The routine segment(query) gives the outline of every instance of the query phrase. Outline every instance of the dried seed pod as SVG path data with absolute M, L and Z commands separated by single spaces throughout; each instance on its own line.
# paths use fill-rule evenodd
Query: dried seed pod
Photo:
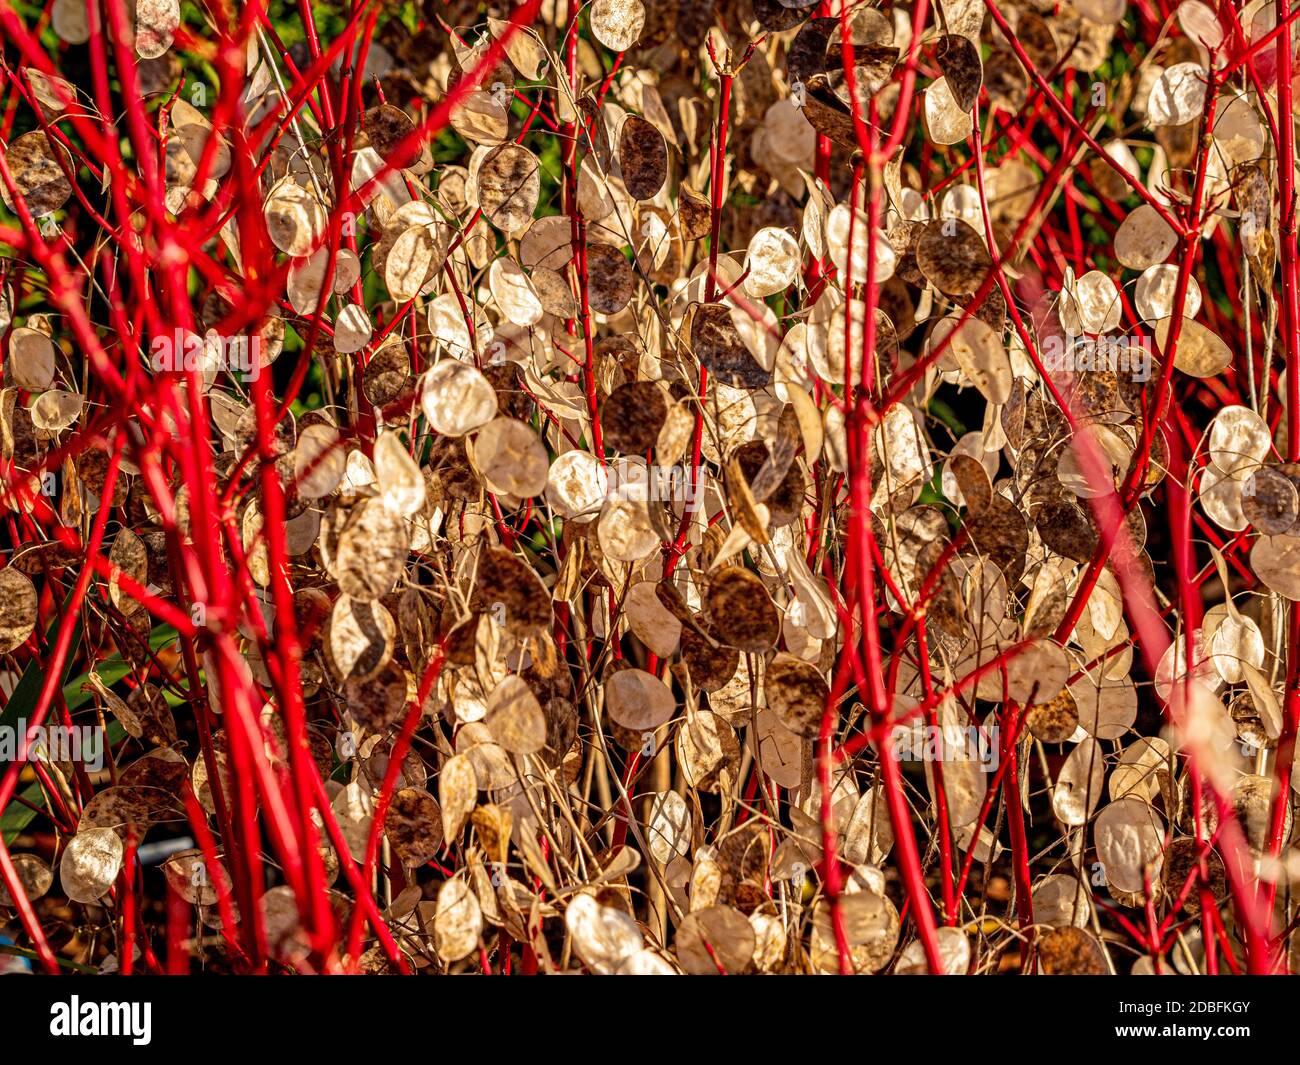
M 36 855 L 28 854 L 14 854 L 11 858 L 23 893 L 29 902 L 33 902 L 43 897 L 50 890 L 55 876 L 49 866 Z M 0 906 L 11 908 L 15 907 L 15 901 L 6 885 L 0 883 Z
M 764 681 L 764 688 L 769 705 L 786 728 L 797 735 L 809 738 L 817 736 L 829 696 L 829 687 L 817 668 L 788 654 L 778 654 L 767 666 Z
M 955 34 L 947 34 L 939 39 L 934 53 L 958 108 L 963 112 L 969 112 L 975 105 L 983 80 L 983 70 L 978 48 L 969 38 Z
M 477 172 L 478 199 L 485 216 L 494 226 L 509 235 L 520 233 L 530 225 L 540 197 L 540 165 L 536 156 L 526 149 L 514 144 L 501 144 L 487 154 Z
M 730 308 L 722 304 L 705 304 L 695 308 L 691 321 L 690 338 L 691 349 L 703 368 L 707 369 L 714 380 L 735 387 L 750 389 L 763 388 L 771 379 L 771 373 L 756 361 L 745 345 L 733 322 Z
M 667 145 L 662 134 L 653 124 L 636 115 L 628 115 L 623 122 L 619 139 L 619 154 L 620 172 L 627 192 L 634 200 L 652 200 L 666 183 L 668 162 Z
M 384 832 L 398 860 L 408 868 L 418 867 L 435 858 L 443 846 L 442 816 L 437 802 L 432 795 L 420 788 L 403 788 L 393 794 L 384 822 Z
M 70 157 L 64 148 L 51 142 L 42 131 L 33 131 L 14 138 L 10 141 L 4 156 L 15 187 L 33 218 L 42 218 L 61 208 L 72 195 L 72 187 L 64 172 L 73 171 Z M 7 184 L 0 184 L 0 198 L 12 212 L 15 205 Z
M 1034 737 L 1046 743 L 1063 743 L 1071 737 L 1079 726 L 1079 716 L 1078 707 L 1069 689 L 1063 689 L 1051 700 L 1031 706 L 1026 714 L 1026 726 Z
M 978 290 L 992 270 L 992 261 L 982 239 L 970 225 L 959 219 L 943 219 L 929 223 L 919 237 L 916 247 L 917 266 L 923 276 L 942 293 L 952 296 L 969 296 Z
M 609 315 L 616 314 L 629 304 L 634 291 L 635 279 L 629 262 L 620 250 L 607 244 L 594 243 L 587 246 L 587 274 L 592 308 L 599 313 Z
M 596 0 L 591 9 L 590 16 L 591 32 L 602 45 L 614 51 L 623 52 L 630 50 L 641 36 L 646 21 L 646 12 L 641 0 Z
M 361 501 L 350 513 L 338 537 L 333 569 L 343 594 L 357 600 L 372 601 L 388 593 L 402 576 L 410 549 L 411 528 L 402 515 L 390 509 L 381 497 Z
M 1105 975 L 1109 972 L 1105 956 L 1098 942 L 1089 932 L 1073 927 L 1054 928 L 1043 935 L 1037 943 L 1037 950 L 1039 962 L 1045 974 L 1074 976 Z
M 23 644 L 33 632 L 37 618 L 38 596 L 32 581 L 28 576 L 10 564 L 0 571 L 0 653 L 8 653 Z
M 374 675 L 362 678 L 353 677 L 346 680 L 343 686 L 343 693 L 348 710 L 356 721 L 373 733 L 382 733 L 400 721 L 407 709 L 408 697 L 408 685 L 406 673 L 396 664 L 390 662 Z
M 600 417 L 604 440 L 607 446 L 629 454 L 644 454 L 654 447 L 667 415 L 667 402 L 663 390 L 653 381 L 638 381 L 625 383 L 609 395 L 601 407 Z
M 121 868 L 124 855 L 123 842 L 116 832 L 108 828 L 88 828 L 79 832 L 68 841 L 60 863 L 60 881 L 63 891 L 71 901 L 94 904 L 110 890 Z
M 1300 493 L 1295 482 L 1275 466 L 1262 466 L 1251 471 L 1240 487 L 1241 509 L 1244 518 L 1257 530 L 1268 537 L 1289 533 L 1300 519 Z
M 675 712 L 676 704 L 670 689 L 659 679 L 642 670 L 631 668 L 617 671 L 607 677 L 605 684 L 606 709 L 613 721 L 627 729 L 643 733 L 657 728 L 667 722 Z
M 713 630 L 724 643 L 748 653 L 761 653 L 774 647 L 780 633 L 780 619 L 775 606 L 759 578 L 747 570 L 733 566 L 714 573 L 709 582 L 706 603 Z
M 609 906 L 601 905 L 591 894 L 581 893 L 573 898 L 566 908 L 565 923 L 577 955 L 595 974 L 611 974 L 626 960 L 642 949 L 644 938 L 635 921 L 624 912 Z
M 477 949 L 482 928 L 482 911 L 472 889 L 459 877 L 444 882 L 438 893 L 436 914 L 433 921 L 434 943 L 438 955 L 444 962 L 451 963 L 465 959 Z
M 525 498 L 539 494 L 547 487 L 548 459 L 545 449 L 537 435 L 527 423 L 509 417 L 497 417 L 481 428 L 473 440 L 469 456 L 492 492 Z
M 749 921 L 737 910 L 728 906 L 714 906 L 691 912 L 678 927 L 674 947 L 678 959 L 687 973 L 698 975 L 723 973 L 740 974 L 751 964 L 756 944 L 755 932 Z
M 490 422 L 497 415 L 498 405 L 496 393 L 481 372 L 471 366 L 453 359 L 444 359 L 434 365 L 424 377 L 421 403 L 425 415 L 436 432 L 450 436 L 462 436 Z
M 489 613 L 517 637 L 524 638 L 537 635 L 549 629 L 552 620 L 551 597 L 545 586 L 530 567 L 504 548 L 488 548 L 483 551 L 478 562 L 476 584 L 477 593 Z

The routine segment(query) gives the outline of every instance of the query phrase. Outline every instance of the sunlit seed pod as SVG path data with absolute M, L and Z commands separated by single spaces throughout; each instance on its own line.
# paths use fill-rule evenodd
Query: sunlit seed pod
M 1013 374 L 1011 364 L 1005 347 L 995 332 L 979 318 L 968 318 L 958 326 L 954 319 L 945 319 L 938 323 L 931 337 L 931 346 L 937 345 L 949 336 L 948 346 L 950 354 L 970 381 L 990 403 L 1001 404 L 1009 399 Z
M 444 764 L 438 776 L 439 797 L 441 810 L 443 836 L 446 841 L 455 841 L 477 802 L 478 785 L 473 763 L 467 755 L 457 753 Z
M 746 970 L 752 962 L 756 941 L 753 928 L 743 914 L 730 906 L 714 906 L 691 912 L 678 927 L 674 941 L 674 949 L 679 962 L 688 974 L 703 975 L 720 973 L 738 974 Z
M 453 129 L 467 140 L 476 144 L 499 145 L 507 138 L 509 127 L 509 113 L 505 102 L 491 92 L 479 90 L 470 93 L 459 102 L 450 114 L 450 123 Z
M 164 54 L 171 48 L 175 31 L 179 28 L 181 15 L 179 0 L 137 0 L 135 26 L 135 49 L 138 55 L 145 59 L 154 59 Z
M 1091 897 L 1088 888 L 1076 877 L 1062 873 L 1047 875 L 1035 884 L 1032 893 L 1032 904 L 1035 923 L 1056 928 L 1065 927 L 1086 927 L 1091 907 Z
M 290 177 L 279 182 L 272 190 L 265 203 L 264 212 L 268 234 L 277 248 L 296 258 L 308 256 L 316 250 L 324 237 L 327 220 L 325 208 L 311 191 Z
M 529 278 L 517 264 L 508 258 L 493 259 L 489 272 L 489 288 L 499 308 L 511 322 L 524 327 L 535 325 L 544 313 L 541 301 Z
M 747 251 L 745 265 L 747 273 L 745 289 L 751 295 L 760 299 L 785 290 L 797 277 L 800 267 L 800 256 L 797 241 L 785 230 L 774 227 L 761 228 L 751 239 Z
M 380 434 L 374 445 L 374 462 L 379 489 L 384 506 L 393 513 L 405 517 L 410 517 L 422 511 L 426 501 L 426 483 L 418 465 L 397 433 L 391 431 Z
M 423 379 L 421 404 L 425 415 L 434 431 L 444 435 L 459 437 L 485 425 L 497 416 L 498 404 L 496 393 L 481 372 L 474 367 L 455 359 L 444 358 L 433 366 Z
M 538 203 L 540 192 L 540 163 L 535 155 L 522 147 L 512 144 L 502 144 L 488 152 L 478 169 L 476 177 L 478 200 L 486 218 L 498 229 L 508 234 L 516 234 L 528 228 Z
M 481 428 L 473 439 L 469 453 L 473 463 L 491 491 L 527 499 L 545 490 L 549 466 L 546 450 L 538 436 L 528 424 L 512 418 L 498 417 Z
M 1057 776 L 1052 795 L 1053 812 L 1062 825 L 1081 826 L 1088 822 L 1099 800 L 1103 797 L 1106 766 L 1105 753 L 1094 739 L 1088 738 L 1074 747 Z
M 1241 405 L 1229 405 L 1218 410 L 1211 422 L 1207 445 L 1211 460 L 1220 470 L 1233 474 L 1258 466 L 1268 455 L 1272 445 L 1272 434 L 1267 424 L 1253 411 Z
M 1031 706 L 1026 715 L 1026 727 L 1035 738 L 1045 743 L 1061 743 L 1071 738 L 1079 726 L 1079 714 L 1078 707 L 1070 690 L 1065 688 L 1049 701 Z
M 609 476 L 594 454 L 587 451 L 572 449 L 561 454 L 551 465 L 548 472 L 546 493 L 548 502 L 562 518 L 590 522 L 598 516 L 609 490 Z
M 1150 204 L 1143 203 L 1132 211 L 1121 224 L 1115 235 L 1113 245 L 1116 258 L 1129 269 L 1143 271 L 1164 261 L 1177 245 L 1177 234 Z
M 38 595 L 31 579 L 11 564 L 0 570 L 0 653 L 8 653 L 23 644 L 33 632 L 37 618 L 38 604 Z
M 1134 287 L 1134 301 L 1137 311 L 1146 322 L 1153 323 L 1172 316 L 1179 269 L 1175 264 L 1159 263 L 1146 268 Z M 1202 298 L 1199 284 L 1194 277 L 1188 276 L 1183 311 L 1184 318 L 1195 318 L 1201 307 Z
M 924 112 L 925 128 L 931 141 L 939 145 L 962 144 L 973 132 L 973 120 L 969 111 L 963 109 L 949 84 L 947 77 L 940 77 L 926 89 L 924 101 Z
M 401 303 L 410 302 L 423 292 L 430 281 L 442 267 L 445 249 L 440 240 L 441 230 L 432 226 L 416 224 L 408 227 L 397 237 L 384 260 L 383 273 L 385 285 L 393 299 Z
M 1221 373 L 1231 365 L 1233 360 L 1232 350 L 1226 342 L 1209 328 L 1194 320 L 1185 317 L 1181 324 L 1174 358 L 1175 366 L 1182 372 L 1197 378 L 1213 377 Z M 1161 352 L 1165 352 L 1171 335 L 1171 319 L 1163 319 L 1155 326 L 1155 338 Z
M 1112 801 L 1131 796 L 1147 802 L 1154 802 L 1168 787 L 1172 754 L 1168 743 L 1160 737 L 1138 737 L 1124 749 L 1111 775 L 1109 783 L 1109 794 Z
M 661 864 L 666 864 L 675 856 L 688 854 L 691 847 L 692 821 L 690 811 L 684 798 L 675 792 L 659 792 L 653 796 L 646 828 L 646 838 L 650 855 Z
M 1291 601 L 1300 601 L 1300 536 L 1282 535 L 1278 536 L 1261 536 L 1255 543 L 1250 554 L 1250 565 L 1257 577 L 1272 591 Z
M 448 963 L 460 961 L 476 951 L 483 925 L 481 908 L 471 888 L 459 877 L 444 882 L 438 893 L 436 915 L 433 922 L 434 944 L 439 957 Z
M 645 940 L 635 921 L 621 910 L 602 905 L 590 894 L 580 893 L 572 898 L 565 910 L 565 924 L 578 957 L 596 974 L 611 974 L 626 960 L 642 949 Z
M 87 828 L 73 836 L 66 845 L 60 864 L 60 882 L 64 893 L 71 901 L 89 904 L 95 903 L 110 890 L 121 868 L 124 855 L 123 842 L 116 832 L 108 828 Z
M 327 660 L 339 681 L 371 678 L 384 667 L 391 657 L 395 643 L 396 625 L 389 613 L 379 602 L 356 600 L 343 594 L 334 604 L 324 639 Z
M 348 304 L 339 314 L 334 323 L 334 347 L 339 354 L 352 354 L 359 351 L 368 344 L 373 334 L 373 326 L 366 308 L 358 304 Z
M 10 332 L 6 367 L 12 373 L 14 383 L 19 387 L 36 393 L 50 387 L 54 379 L 56 364 L 56 348 L 50 337 L 38 330 L 20 327 Z
M 641 732 L 656 729 L 670 719 L 676 710 L 676 703 L 670 689 L 657 677 L 638 669 L 624 669 L 607 676 L 604 687 L 607 712 L 614 721 L 626 728 Z
M 1244 518 L 1260 533 L 1270 536 L 1288 534 L 1300 519 L 1300 493 L 1295 482 L 1277 466 L 1261 466 L 1250 469 L 1241 485 L 1241 511 Z
M 527 229 L 519 242 L 519 261 L 525 267 L 530 269 L 541 266 L 557 271 L 562 270 L 572 257 L 572 219 L 564 214 L 536 219 Z
M 172 855 L 163 865 L 163 872 L 169 888 L 191 905 L 207 907 L 216 906 L 220 897 L 230 895 L 232 886 L 225 868 L 220 866 L 215 869 L 209 867 L 202 850 L 191 848 Z
M 957 928 L 943 927 L 936 930 L 941 964 L 941 975 L 963 975 L 967 973 L 971 958 L 970 940 L 964 932 Z M 928 975 L 930 971 L 922 940 L 918 939 L 912 941 L 903 951 L 893 971 L 897 975 Z
M 503 679 L 493 690 L 488 698 L 485 723 L 499 745 L 513 755 L 538 754 L 546 744 L 546 720 L 539 702 L 526 682 L 516 674 Z
M 1093 826 L 1093 837 L 1108 883 L 1123 891 L 1141 892 L 1145 876 L 1158 877 L 1162 852 L 1164 826 L 1158 813 L 1147 803 L 1137 798 L 1126 797 L 1104 807 L 1096 816 Z
M 4 153 L 5 162 L 11 174 L 13 185 L 33 218 L 42 218 L 61 208 L 72 195 L 72 187 L 65 174 L 65 170 L 74 171 L 68 152 L 62 146 L 50 141 L 43 131 L 32 131 L 13 138 Z M 0 199 L 12 211 L 15 207 L 8 183 L 0 183 Z
M 849 944 L 852 967 L 855 972 L 875 973 L 881 970 L 893 956 L 901 930 L 898 912 L 892 901 L 886 895 L 870 890 L 861 890 L 843 897 L 841 901 L 842 915 Z M 839 951 L 830 908 L 824 899 L 818 902 L 813 914 L 813 929 L 810 941 L 810 960 L 817 971 L 824 973 L 839 973 Z
M 1074 298 L 1083 332 L 1091 334 L 1101 334 L 1116 329 L 1120 324 L 1123 308 L 1118 289 L 1113 280 L 1099 271 L 1094 270 L 1082 275 L 1075 284 Z
M 1202 470 L 1198 490 L 1198 501 L 1207 516 L 1223 529 L 1230 531 L 1242 531 L 1248 524 L 1243 511 L 1243 490 L 1246 477 L 1227 474 L 1211 464 Z M 1248 478 L 1249 468 L 1244 473 Z
M 1164 70 L 1151 89 L 1147 104 L 1147 123 L 1154 127 L 1186 124 L 1200 117 L 1204 109 L 1207 88 L 1206 73 L 1198 63 L 1187 62 L 1176 64 Z
M 632 632 L 655 654 L 664 659 L 670 657 L 678 648 L 683 624 L 663 604 L 658 596 L 655 581 L 641 581 L 630 588 L 625 601 L 624 612 Z

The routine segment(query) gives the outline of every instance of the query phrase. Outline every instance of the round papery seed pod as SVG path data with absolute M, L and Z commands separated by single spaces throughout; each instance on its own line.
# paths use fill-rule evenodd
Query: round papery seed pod
M 531 568 L 505 548 L 488 548 L 483 551 L 478 563 L 476 582 L 477 591 L 486 610 L 507 629 L 519 637 L 533 636 L 549 629 L 552 619 L 551 596 L 547 589 Z
M 121 868 L 124 855 L 123 842 L 116 832 L 109 828 L 88 828 L 74 835 L 66 846 L 60 864 L 60 880 L 63 891 L 71 901 L 87 904 L 95 903 L 109 891 Z
M 667 400 L 660 385 L 650 381 L 634 381 L 622 385 L 609 395 L 602 405 L 600 415 L 605 446 L 630 454 L 644 454 L 654 447 L 667 415 Z
M 628 194 L 637 200 L 649 200 L 655 197 L 666 181 L 668 161 L 667 146 L 662 133 L 651 123 L 636 115 L 627 115 L 622 125 L 619 141 L 619 159 L 621 175 Z
M 780 633 L 780 619 L 777 609 L 758 576 L 738 567 L 729 567 L 714 574 L 710 580 L 706 600 L 706 605 L 713 629 L 721 641 L 739 650 L 751 653 L 761 653 L 774 647 Z
M 33 632 L 37 618 L 38 596 L 31 578 L 10 564 L 0 571 L 0 653 L 8 653 L 23 644 Z
M 28 854 L 12 854 L 12 860 L 22 891 L 30 903 L 43 897 L 50 889 L 53 883 L 54 875 L 50 867 L 36 855 Z M 14 907 L 15 902 L 7 886 L 0 882 L 0 907 Z
M 1029 707 L 1026 716 L 1026 726 L 1035 738 L 1045 743 L 1063 743 L 1074 734 L 1079 725 L 1079 711 L 1073 697 L 1068 688 L 1062 690 L 1049 701 Z
M 785 727 L 795 734 L 804 737 L 813 737 L 818 733 L 829 695 L 829 688 L 824 678 L 815 666 L 788 654 L 780 653 L 768 664 L 764 679 L 764 689 L 769 705 Z
M 1109 972 L 1104 954 L 1095 937 L 1088 932 L 1076 927 L 1064 927 L 1051 930 L 1042 935 L 1037 944 L 1038 959 L 1044 973 L 1048 975 L 1105 975 Z
M 442 816 L 438 803 L 430 793 L 420 788 L 402 788 L 394 793 L 385 817 L 384 828 L 385 834 L 399 861 L 408 868 L 416 868 L 435 858 L 442 848 L 443 838 Z
M 1268 536 L 1275 536 L 1290 532 L 1300 518 L 1300 494 L 1295 483 L 1279 467 L 1261 466 L 1253 471 L 1241 486 L 1241 511 L 1246 520 L 1259 532 Z
M 723 688 L 736 674 L 741 653 L 736 649 L 720 642 L 711 643 L 689 626 L 684 626 L 681 633 L 680 648 L 683 660 L 687 666 L 692 683 L 703 692 L 711 693 Z

